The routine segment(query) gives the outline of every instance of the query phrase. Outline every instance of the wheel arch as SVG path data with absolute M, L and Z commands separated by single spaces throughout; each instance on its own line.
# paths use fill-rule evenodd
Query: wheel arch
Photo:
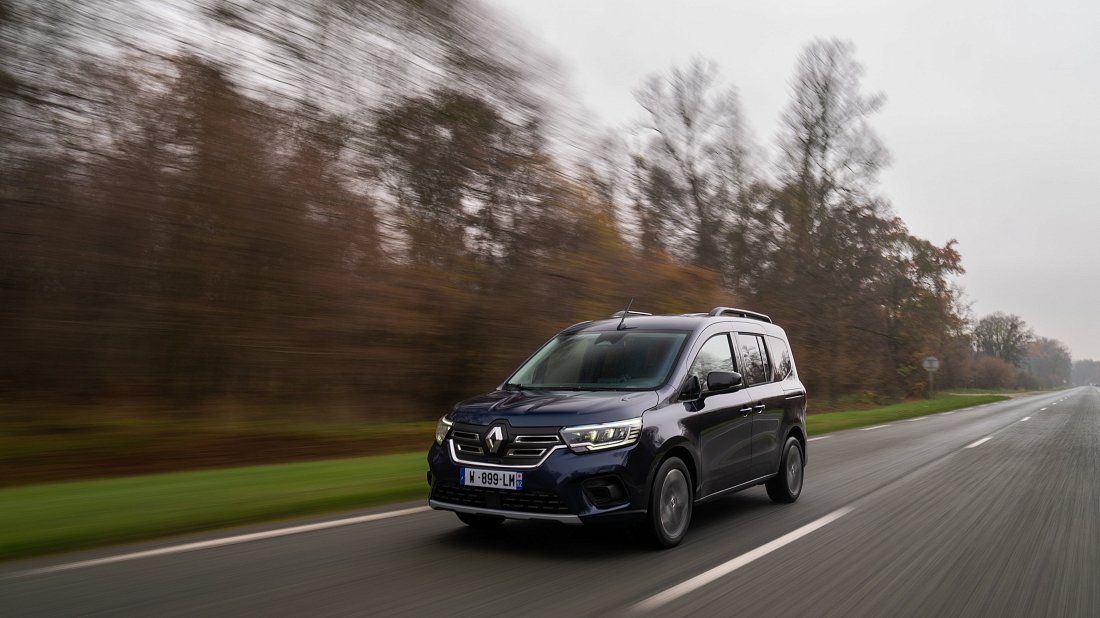
M 662 464 L 671 457 L 675 456 L 680 458 L 688 469 L 691 478 L 693 495 L 697 496 L 701 485 L 701 472 L 699 468 L 699 457 L 691 443 L 685 437 L 668 441 L 657 453 L 653 460 L 646 480 L 646 501 L 648 505 L 649 495 L 652 489 L 655 474 Z
M 786 443 L 790 437 L 795 437 L 798 441 L 802 452 L 803 466 L 805 466 L 808 460 L 806 447 L 807 441 L 805 434 L 800 426 L 795 425 L 789 429 L 783 443 Z M 779 459 L 782 460 L 782 455 Z

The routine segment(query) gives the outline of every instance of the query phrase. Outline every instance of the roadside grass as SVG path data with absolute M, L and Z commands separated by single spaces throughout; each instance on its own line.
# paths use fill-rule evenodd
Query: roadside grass
M 807 418 L 807 431 L 812 436 L 853 428 L 887 423 L 951 410 L 1009 399 L 1007 395 L 985 394 L 944 394 L 933 399 L 910 401 L 873 409 L 810 414 Z
M 404 454 L 151 475 L 36 485 L 0 489 L 0 560 L 144 539 L 275 519 L 417 499 L 427 497 L 425 451 Z
M 11 559 L 278 519 L 427 498 L 425 450 L 410 453 L 157 474 L 0 488 L 0 559 Z M 812 414 L 807 419 L 810 436 L 856 427 L 873 425 L 1007 399 L 1004 395 L 961 394 L 903 403 L 872 409 Z
M 942 391 L 942 395 L 1019 395 L 1030 391 L 1018 389 L 1011 389 L 995 388 L 991 389 L 973 388 L 953 388 Z

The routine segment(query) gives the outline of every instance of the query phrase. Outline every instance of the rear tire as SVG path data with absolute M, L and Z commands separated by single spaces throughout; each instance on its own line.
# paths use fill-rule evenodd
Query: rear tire
M 645 527 L 650 540 L 659 548 L 670 548 L 679 544 L 684 538 L 689 527 L 692 514 L 694 495 L 689 472 L 682 460 L 677 457 L 670 457 L 662 463 L 654 477 Z
M 775 503 L 794 503 L 800 495 L 803 486 L 804 474 L 804 460 L 802 448 L 797 438 L 789 437 L 784 447 L 778 474 L 766 483 L 766 489 L 769 496 Z
M 494 528 L 502 523 L 505 519 L 504 517 L 460 512 L 456 512 L 458 519 L 471 528 L 482 529 L 487 529 Z

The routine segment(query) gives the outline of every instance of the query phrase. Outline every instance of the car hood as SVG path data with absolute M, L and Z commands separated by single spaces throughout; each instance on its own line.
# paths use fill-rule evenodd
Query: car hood
M 660 396 L 654 391 L 633 392 L 589 391 L 526 391 L 497 391 L 461 402 L 448 416 L 452 421 L 466 424 L 487 425 L 496 420 L 507 420 L 510 425 L 518 427 L 544 427 L 602 423 L 638 417 L 645 411 L 657 405 Z

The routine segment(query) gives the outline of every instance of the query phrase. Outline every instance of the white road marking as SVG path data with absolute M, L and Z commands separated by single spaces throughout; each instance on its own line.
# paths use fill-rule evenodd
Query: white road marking
M 635 611 L 652 611 L 723 577 L 752 562 L 801 538 L 850 513 L 853 507 L 844 507 L 772 541 L 728 561 L 644 600 L 633 606 Z
M 888 424 L 884 424 L 886 425 L 881 425 L 863 428 L 860 429 L 860 431 L 869 431 L 887 427 L 891 426 Z
M 806 441 L 809 442 L 819 440 L 828 439 L 826 438 L 832 437 L 827 435 L 825 436 L 819 436 L 810 438 Z
M 1047 409 L 1046 407 L 1042 408 L 1041 407 L 1040 411 L 1043 411 Z
M 1022 418 L 1020 422 L 1024 422 L 1030 420 L 1031 417 L 1030 416 Z
M 939 414 L 942 416 L 946 416 L 954 414 L 957 411 L 948 411 L 950 412 L 946 412 Z
M 972 448 L 979 446 L 992 439 L 992 436 L 987 436 L 972 443 L 966 446 L 967 449 Z
M 369 522 L 429 511 L 430 507 L 424 506 L 303 525 L 183 544 L 89 560 L 75 562 L 29 570 L 13 574 L 11 577 L 29 576 L 53 573 L 150 557 L 175 554 L 236 544 L 309 532 Z
M 906 422 L 915 422 L 919 421 L 926 420 L 927 417 L 916 417 L 918 418 L 907 419 Z

